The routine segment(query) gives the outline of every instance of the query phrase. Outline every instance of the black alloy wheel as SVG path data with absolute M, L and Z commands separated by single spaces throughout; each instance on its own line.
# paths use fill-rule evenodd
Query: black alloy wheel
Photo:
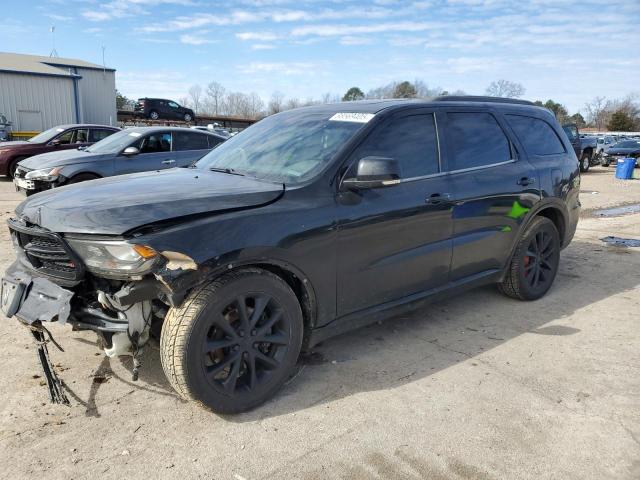
M 170 309 L 162 327 L 161 340 L 161 358 L 164 371 L 175 390 L 185 398 L 195 400 L 220 413 L 236 413 L 250 410 L 272 397 L 292 373 L 302 346 L 303 327 L 302 312 L 297 298 L 287 283 L 281 278 L 267 271 L 252 268 L 226 274 L 188 296 L 180 307 Z
M 257 389 L 268 380 L 272 372 L 278 368 L 285 357 L 289 346 L 289 327 L 286 323 L 282 308 L 276 300 L 269 295 L 261 293 L 252 293 L 245 295 L 238 295 L 216 315 L 209 317 L 210 325 L 207 335 L 203 340 L 203 352 L 202 365 L 206 376 L 211 386 L 225 394 L 237 395 L 248 394 Z
M 504 279 L 499 285 L 499 289 L 508 296 L 522 300 L 535 300 L 545 295 L 552 285 L 558 270 L 561 243 L 559 234 L 553 222 L 545 217 L 536 217 L 526 229 L 519 242 Z

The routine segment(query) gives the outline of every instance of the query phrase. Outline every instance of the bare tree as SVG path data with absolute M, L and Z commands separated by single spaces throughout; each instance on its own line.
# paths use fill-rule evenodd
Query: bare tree
M 188 107 L 189 107 L 189 98 L 185 96 L 178 98 L 178 102 L 181 106 Z
M 422 80 L 416 79 L 413 84 L 415 88 L 416 92 L 416 97 L 426 99 L 436 97 L 442 95 L 443 90 L 439 87 L 431 88 L 428 87 L 427 83 Z
M 265 107 L 264 103 L 261 97 L 257 93 L 253 92 L 248 97 L 249 114 L 249 118 L 258 118 L 262 116 L 264 111 Z
M 222 112 L 222 106 L 226 89 L 219 83 L 215 81 L 211 81 L 207 86 L 206 91 L 206 101 L 208 108 L 210 114 L 216 115 L 220 115 Z
M 196 84 L 190 87 L 188 91 L 190 97 L 194 112 L 197 114 L 199 112 L 202 96 L 202 87 Z
M 526 90 L 522 84 L 502 79 L 500 80 L 494 81 L 487 87 L 486 91 L 486 95 L 495 97 L 518 98 L 524 95 Z
M 602 130 L 606 122 L 604 121 L 603 117 L 603 113 L 606 107 L 606 97 L 596 97 L 589 102 L 585 104 L 585 107 L 587 115 L 587 120 L 588 124 L 595 126 L 598 130 Z
M 284 110 L 284 94 L 276 90 L 272 95 L 270 100 L 268 104 L 268 114 L 273 114 L 278 113 Z
M 302 105 L 300 100 L 299 99 L 294 97 L 287 100 L 286 105 L 286 109 L 288 110 L 300 107 Z

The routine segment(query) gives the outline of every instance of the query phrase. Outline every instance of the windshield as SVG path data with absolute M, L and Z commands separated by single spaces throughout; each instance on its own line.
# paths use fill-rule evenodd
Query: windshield
M 51 140 L 56 136 L 65 131 L 65 128 L 56 127 L 47 130 L 29 139 L 28 142 L 35 143 L 45 143 Z
M 85 149 L 85 151 L 92 153 L 118 153 L 143 135 L 139 132 L 128 130 L 124 130 L 113 134 Z
M 257 123 L 221 144 L 197 162 L 196 167 L 200 169 L 216 169 L 231 170 L 238 173 L 270 181 L 294 184 L 303 182 L 318 174 L 328 165 L 335 154 L 364 124 L 359 121 L 342 121 L 331 119 L 332 115 L 325 113 L 310 112 L 303 109 L 286 112 L 271 116 Z

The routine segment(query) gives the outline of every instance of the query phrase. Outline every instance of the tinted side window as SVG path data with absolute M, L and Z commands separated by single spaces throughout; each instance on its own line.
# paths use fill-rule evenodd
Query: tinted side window
M 213 148 L 222 143 L 223 139 L 211 135 L 207 135 L 208 142 L 209 148 Z
M 356 155 L 358 159 L 370 156 L 388 157 L 397 160 L 401 166 L 402 178 L 409 178 L 438 173 L 439 169 L 437 139 L 434 118 L 432 114 L 421 114 L 408 116 L 392 120 L 376 128 L 359 148 Z
M 199 150 L 208 149 L 209 147 L 207 139 L 208 135 L 191 132 L 174 132 L 174 150 L 180 151 L 187 150 Z
M 55 138 L 58 140 L 59 144 L 65 145 L 71 143 L 75 132 L 75 130 L 69 130 Z
M 97 142 L 109 136 L 115 132 L 111 130 L 101 129 L 91 129 L 90 131 L 89 142 Z
M 509 122 L 528 154 L 533 155 L 549 155 L 565 153 L 565 150 L 560 139 L 554 130 L 546 121 L 531 117 L 516 115 L 506 115 Z
M 145 137 L 141 140 L 139 149 L 141 153 L 149 153 L 166 152 L 171 150 L 171 133 L 154 133 L 156 134 L 151 134 Z
M 485 112 L 477 112 L 457 113 L 451 112 L 447 114 L 447 132 L 450 169 L 455 170 L 484 166 L 506 161 L 511 159 L 511 154 L 509 141 L 502 129 L 493 115 Z
M 77 129 L 75 134 L 74 143 L 78 144 L 87 143 L 88 141 L 88 130 L 86 129 Z

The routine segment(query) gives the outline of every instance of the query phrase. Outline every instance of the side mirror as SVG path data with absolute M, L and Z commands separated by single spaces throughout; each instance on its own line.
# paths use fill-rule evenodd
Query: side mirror
M 355 178 L 345 178 L 342 183 L 343 188 L 355 190 L 376 188 L 387 187 L 399 184 L 401 176 L 400 166 L 396 160 L 390 158 L 370 156 L 363 158 L 358 161 Z
M 126 148 L 125 148 L 121 155 L 128 156 L 132 156 L 136 155 L 140 153 L 140 150 L 136 147 L 131 146 Z
M 50 142 L 52 146 L 56 146 L 56 147 L 60 145 L 61 143 L 62 142 L 58 139 L 55 139 Z

